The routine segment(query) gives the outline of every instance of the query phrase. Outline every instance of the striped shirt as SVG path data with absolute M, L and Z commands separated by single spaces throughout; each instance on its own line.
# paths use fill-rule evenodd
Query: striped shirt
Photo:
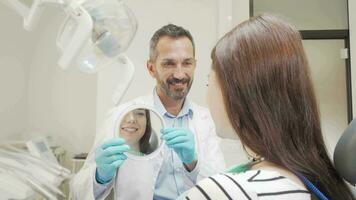
M 282 200 L 310 200 L 311 198 L 310 192 L 303 187 L 297 184 L 291 180 L 281 175 L 279 172 L 266 170 L 250 170 L 244 173 L 235 174 L 231 173 L 223 173 L 209 177 L 201 181 L 193 188 L 182 195 L 179 199 L 196 200 L 226 200 L 230 199 L 237 200 L 256 200 L 254 199 L 269 200 L 275 199 Z

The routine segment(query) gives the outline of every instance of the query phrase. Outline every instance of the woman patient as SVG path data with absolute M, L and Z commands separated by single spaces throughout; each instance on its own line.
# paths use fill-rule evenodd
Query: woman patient
M 321 193 L 319 199 L 323 195 L 329 199 L 352 200 L 352 196 L 344 181 L 336 171 L 328 155 L 322 136 L 318 108 L 308 67 L 299 32 L 289 24 L 272 15 L 262 15 L 246 21 L 227 33 L 217 44 L 211 53 L 212 61 L 212 69 L 209 76 L 208 103 L 217 127 L 217 133 L 224 138 L 240 139 L 246 151 L 251 158 L 251 162 L 245 165 L 236 166 L 227 172 L 216 175 L 203 180 L 195 187 L 183 194 L 182 198 L 187 199 L 289 199 L 299 200 L 310 199 L 317 193 L 305 186 L 308 179 Z
M 130 147 L 130 153 L 141 156 L 146 155 L 154 151 L 150 144 L 150 140 L 152 133 L 150 114 L 150 111 L 147 109 L 142 109 L 138 108 L 126 114 L 121 122 L 120 127 L 120 134 L 119 132 L 120 137 L 124 138 L 126 142 Z

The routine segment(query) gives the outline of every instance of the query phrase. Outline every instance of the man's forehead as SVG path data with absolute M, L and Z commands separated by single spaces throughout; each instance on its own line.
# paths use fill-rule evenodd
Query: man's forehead
M 193 46 L 189 38 L 185 37 L 174 38 L 168 37 L 162 37 L 157 44 L 156 49 L 159 52 L 164 52 L 177 51 L 181 50 L 182 51 L 186 51 L 190 53 L 193 53 Z
M 163 49 L 157 50 L 157 59 L 160 60 L 180 60 L 195 59 L 193 51 L 189 49 L 185 48 L 172 48 L 168 49 Z

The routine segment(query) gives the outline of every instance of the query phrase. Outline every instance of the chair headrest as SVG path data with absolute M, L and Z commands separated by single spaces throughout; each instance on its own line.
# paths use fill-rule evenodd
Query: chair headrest
M 339 140 L 336 146 L 334 153 L 334 162 L 336 169 L 341 176 L 346 180 L 352 184 L 356 184 L 356 119 L 354 119 L 345 130 L 343 134 Z

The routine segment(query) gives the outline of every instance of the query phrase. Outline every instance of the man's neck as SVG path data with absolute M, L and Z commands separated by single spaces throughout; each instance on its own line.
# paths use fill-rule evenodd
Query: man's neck
M 157 90 L 157 94 L 159 97 L 163 105 L 169 114 L 170 113 L 172 115 L 177 116 L 180 112 L 183 106 L 184 100 L 185 99 L 179 100 L 174 100 L 168 97 L 161 92 Z

